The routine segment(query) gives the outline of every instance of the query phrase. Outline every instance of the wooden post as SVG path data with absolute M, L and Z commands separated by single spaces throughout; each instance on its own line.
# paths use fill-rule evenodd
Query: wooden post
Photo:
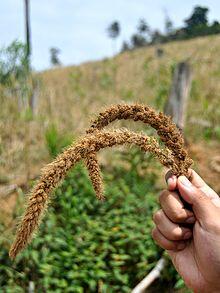
M 32 76 L 31 86 L 32 88 L 29 100 L 29 106 L 32 112 L 33 117 L 36 113 L 37 105 L 40 89 L 40 86 L 39 81 L 36 77 L 35 80 Z
M 29 4 L 29 0 L 25 0 L 25 23 L 26 39 L 26 56 L 28 64 L 28 70 L 30 67 L 30 56 L 31 52 L 30 35 L 30 13 Z
M 186 112 L 187 104 L 188 99 L 191 87 L 192 78 L 192 74 L 190 65 L 186 62 L 180 62 L 182 63 L 178 63 L 174 72 L 172 84 L 170 94 L 164 110 L 165 114 L 171 116 L 173 120 L 180 129 L 183 130 L 184 128 Z

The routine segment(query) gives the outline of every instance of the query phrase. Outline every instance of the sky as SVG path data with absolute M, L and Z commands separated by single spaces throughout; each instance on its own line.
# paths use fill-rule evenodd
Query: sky
M 111 22 L 115 20 L 119 20 L 121 27 L 121 34 L 117 42 L 117 51 L 119 51 L 123 40 L 129 40 L 129 37 L 136 31 L 137 23 L 140 18 L 145 18 L 149 25 L 154 29 L 164 30 L 165 10 L 173 22 L 175 27 L 179 27 L 183 24 L 183 20 L 189 16 L 194 6 L 198 5 L 210 7 L 209 20 L 215 19 L 219 20 L 220 5 L 220 1 L 214 0 L 195 1 L 191 0 L 156 0 L 152 1 L 148 0 L 30 0 L 31 11 L 32 57 L 32 65 L 37 70 L 42 70 L 50 67 L 50 59 L 49 50 L 52 46 L 61 49 L 60 58 L 63 65 L 74 65 L 93 60 L 97 60 L 112 56 L 112 42 L 108 37 L 106 33 L 106 29 Z M 8 0 L 1 3 L 0 16 L 0 47 L 6 46 L 16 39 L 23 41 L 25 40 L 24 18 L 24 0 Z

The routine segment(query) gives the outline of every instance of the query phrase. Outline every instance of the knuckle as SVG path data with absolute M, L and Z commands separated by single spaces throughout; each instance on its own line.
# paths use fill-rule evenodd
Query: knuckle
M 157 224 L 161 221 L 163 214 L 162 216 L 163 212 L 162 210 L 158 210 L 158 211 L 154 213 L 153 218 L 154 223 Z
M 174 240 L 178 240 L 182 238 L 182 232 L 180 228 L 181 227 L 176 227 L 172 232 L 173 241 Z
M 172 250 L 175 249 L 176 246 L 174 242 L 166 240 L 161 239 L 161 237 L 159 236 L 157 228 L 154 228 L 151 233 L 152 237 L 157 244 L 158 245 L 164 249 L 168 250 Z
M 164 202 L 166 199 L 169 193 L 169 191 L 168 190 L 164 190 L 160 193 L 159 200 L 160 204 Z
M 163 247 L 164 249 L 169 250 L 174 250 L 176 246 L 174 243 L 170 242 L 163 245 Z
M 177 222 L 181 222 L 181 221 L 185 220 L 186 216 L 183 210 L 181 209 L 174 209 L 176 210 L 172 210 L 171 216 L 173 221 Z

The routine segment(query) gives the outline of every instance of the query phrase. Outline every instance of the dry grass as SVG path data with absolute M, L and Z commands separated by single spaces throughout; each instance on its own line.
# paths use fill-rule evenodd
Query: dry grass
M 203 139 L 203 128 L 198 124 L 190 125 L 190 119 L 194 117 L 194 121 L 201 119 L 210 121 L 212 129 L 220 124 L 220 109 L 219 104 L 220 96 L 220 85 L 219 81 L 220 71 L 219 53 L 220 49 L 220 36 L 211 36 L 187 41 L 169 43 L 162 46 L 165 55 L 159 59 L 155 57 L 155 47 L 140 49 L 118 55 L 116 58 L 97 62 L 46 71 L 37 75 L 41 80 L 41 88 L 38 100 L 38 114 L 34 120 L 30 122 L 30 162 L 39 169 L 49 158 L 45 148 L 44 134 L 48 124 L 52 122 L 59 126 L 59 132 L 72 133 L 77 136 L 83 133 L 91 118 L 92 114 L 102 108 L 114 103 L 131 101 L 150 105 L 159 110 L 163 109 L 164 100 L 168 94 L 171 78 L 171 70 L 174 64 L 185 59 L 189 59 L 193 67 L 193 86 L 188 109 L 187 125 L 185 132 L 189 139 L 199 141 Z M 1 154 L 0 177 L 7 175 L 11 179 L 27 172 L 24 160 L 25 148 L 26 122 L 18 116 L 19 111 L 16 106 L 16 96 L 13 101 L 7 98 L 2 98 L 0 93 L 1 110 L 0 117 L 0 147 Z M 113 74 L 116 68 L 117 88 L 113 91 Z

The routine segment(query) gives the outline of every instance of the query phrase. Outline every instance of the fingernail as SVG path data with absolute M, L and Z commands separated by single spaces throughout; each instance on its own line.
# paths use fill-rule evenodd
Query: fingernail
M 188 239 L 192 236 L 192 232 L 191 231 L 187 231 L 184 235 L 183 239 Z
M 171 176 L 169 179 L 168 177 L 167 184 L 169 186 L 172 184 L 173 180 L 173 178 Z
M 183 243 L 178 244 L 177 247 L 178 250 L 183 250 L 186 246 L 186 244 L 182 242 Z
M 179 180 L 183 185 L 187 187 L 191 187 L 192 185 L 192 184 L 185 176 L 181 176 L 180 175 Z
M 191 224 L 195 222 L 195 218 L 196 217 L 192 216 L 188 218 L 187 218 L 185 222 L 189 224 Z
M 175 175 L 173 175 L 167 179 L 167 182 L 168 186 L 173 183 L 175 179 Z

